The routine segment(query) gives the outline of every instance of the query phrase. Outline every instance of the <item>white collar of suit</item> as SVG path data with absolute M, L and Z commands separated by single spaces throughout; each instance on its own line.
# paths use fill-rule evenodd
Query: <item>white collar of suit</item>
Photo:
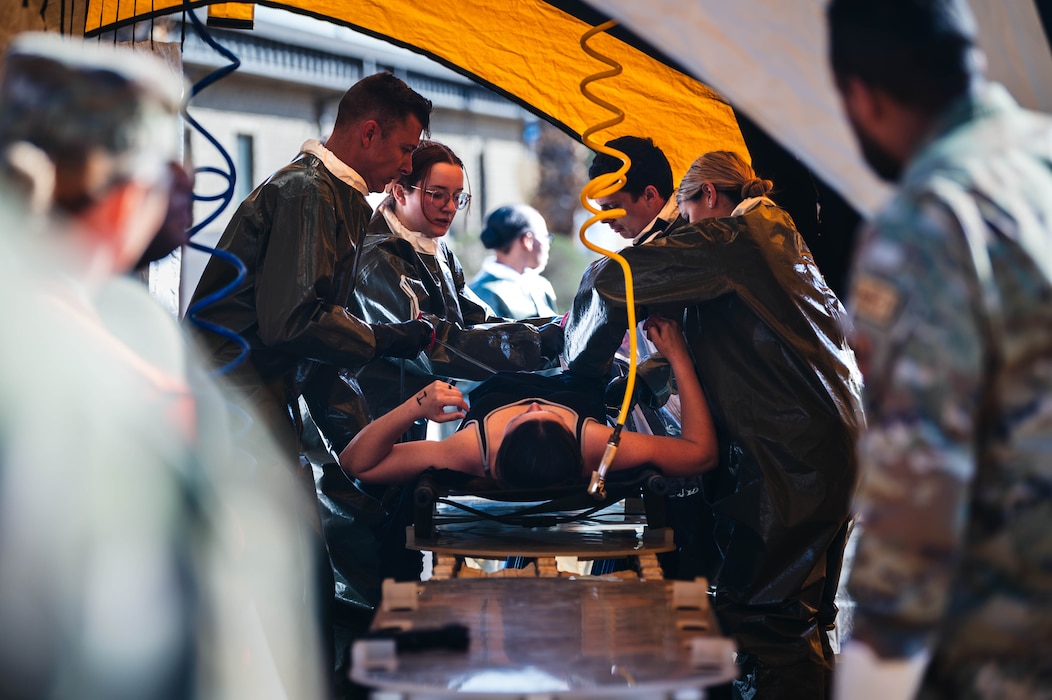
M 499 263 L 495 257 L 491 256 L 485 259 L 481 266 L 481 272 L 487 272 L 499 279 L 514 281 L 521 281 L 523 278 L 536 277 L 540 276 L 537 270 L 532 268 L 527 268 L 521 273 L 510 267 L 500 262 Z
M 664 226 L 660 227 L 656 227 L 659 220 L 665 222 L 666 226 L 677 218 L 679 215 L 676 196 L 676 190 L 674 190 L 662 209 L 658 214 L 633 240 L 633 245 L 638 245 L 646 243 L 652 240 L 658 235 L 665 230 Z
M 367 198 L 369 193 L 368 185 L 358 172 L 339 159 L 320 142 L 314 139 L 308 139 L 301 147 L 300 152 L 318 157 L 326 169 L 333 175 L 353 188 Z
M 394 197 L 389 197 L 380 204 L 378 208 L 388 224 L 392 234 L 409 242 L 417 252 L 433 256 L 437 256 L 439 248 L 439 239 L 427 236 L 419 232 L 413 231 L 404 226 L 397 216 L 391 205 Z

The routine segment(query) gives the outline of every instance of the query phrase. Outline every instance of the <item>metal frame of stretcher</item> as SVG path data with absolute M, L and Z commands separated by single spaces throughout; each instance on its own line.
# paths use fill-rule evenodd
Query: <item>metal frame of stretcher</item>
M 626 499 L 641 499 L 647 527 L 651 529 L 665 528 L 666 522 L 665 508 L 666 480 L 660 472 L 653 468 L 643 467 L 613 474 L 608 477 L 606 497 L 599 500 L 588 494 L 585 482 L 539 489 L 507 489 L 494 480 L 467 476 L 461 473 L 447 470 L 427 470 L 416 480 L 413 493 L 415 540 L 421 542 L 433 538 L 436 528 L 446 523 L 461 523 L 475 521 L 491 521 L 514 527 L 545 528 L 581 521 Z M 498 508 L 468 505 L 456 498 L 468 496 L 488 502 L 505 504 L 510 507 Z M 455 512 L 456 516 L 437 513 L 440 504 Z

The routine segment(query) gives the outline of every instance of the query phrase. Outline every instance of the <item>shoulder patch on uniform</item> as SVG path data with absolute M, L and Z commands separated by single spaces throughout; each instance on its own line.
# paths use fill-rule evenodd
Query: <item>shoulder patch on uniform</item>
M 881 325 L 886 325 L 893 319 L 900 305 L 902 295 L 891 283 L 870 275 L 862 275 L 855 281 L 851 292 L 851 296 L 854 315 L 857 319 Z

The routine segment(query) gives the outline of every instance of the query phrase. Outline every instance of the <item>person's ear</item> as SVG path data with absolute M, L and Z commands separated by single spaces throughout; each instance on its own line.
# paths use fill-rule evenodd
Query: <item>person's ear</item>
M 390 186 L 391 193 L 394 197 L 398 205 L 402 206 L 406 205 L 408 193 L 403 185 L 397 182 L 393 182 Z
M 846 110 L 852 119 L 866 126 L 872 126 L 881 122 L 888 108 L 886 101 L 889 97 L 880 90 L 869 85 L 855 75 L 845 80 L 842 95 Z
M 374 120 L 367 120 L 362 123 L 360 130 L 361 147 L 365 148 L 369 148 L 373 142 L 379 139 L 382 134 L 379 123 Z
M 523 246 L 528 252 L 532 252 L 537 243 L 535 234 L 532 232 L 528 232 L 518 237 Z
M 642 192 L 644 196 L 648 202 L 652 202 L 660 198 L 660 194 L 657 190 L 655 186 L 651 185 L 647 185 Z
M 710 183 L 703 183 L 701 190 L 703 199 L 705 202 L 709 209 L 715 209 L 718 204 L 719 195 L 715 186 Z

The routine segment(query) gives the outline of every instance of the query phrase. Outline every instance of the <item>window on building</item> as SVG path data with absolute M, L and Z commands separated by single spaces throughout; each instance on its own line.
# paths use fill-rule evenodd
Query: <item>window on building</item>
M 247 197 L 253 189 L 255 181 L 254 168 L 254 140 L 252 135 L 237 134 L 235 166 L 236 170 L 236 181 L 234 203 L 239 202 Z
M 474 191 L 473 194 L 477 203 L 480 216 L 485 217 L 488 212 L 488 201 L 486 185 L 487 179 L 485 151 L 484 148 L 479 152 L 478 163 L 478 171 L 477 184 L 473 186 Z

